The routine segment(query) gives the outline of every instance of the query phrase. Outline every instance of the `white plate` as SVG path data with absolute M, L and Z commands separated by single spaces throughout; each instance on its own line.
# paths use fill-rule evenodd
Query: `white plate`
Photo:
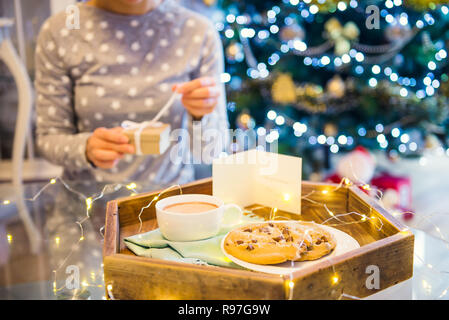
M 224 241 L 229 233 L 224 236 L 221 245 L 221 249 L 225 256 L 238 265 L 246 268 L 252 270 L 266 273 L 282 275 L 290 274 L 290 273 L 312 265 L 335 257 L 360 247 L 359 243 L 352 237 L 348 234 L 335 228 L 323 225 L 319 225 L 334 236 L 337 244 L 332 253 L 316 260 L 295 262 L 289 261 L 283 263 L 271 265 L 265 265 L 255 264 L 243 261 L 231 255 L 224 250 Z M 293 222 L 291 221 L 282 221 L 279 220 L 275 221 L 264 221 L 267 222 L 277 223 L 284 222 Z

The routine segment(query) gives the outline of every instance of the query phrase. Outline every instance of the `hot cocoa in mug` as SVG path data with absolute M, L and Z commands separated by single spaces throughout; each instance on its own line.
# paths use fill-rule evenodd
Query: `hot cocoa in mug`
M 232 209 L 232 211 L 239 213 L 230 220 L 232 225 L 238 223 L 242 214 L 241 208 L 234 204 L 225 204 L 218 198 L 210 195 L 198 194 L 187 194 L 164 198 L 156 203 L 156 215 L 159 228 L 163 236 L 167 239 L 173 241 L 191 241 L 200 240 L 212 237 L 218 234 L 221 227 L 229 227 L 229 224 L 224 224 L 223 220 L 225 213 Z

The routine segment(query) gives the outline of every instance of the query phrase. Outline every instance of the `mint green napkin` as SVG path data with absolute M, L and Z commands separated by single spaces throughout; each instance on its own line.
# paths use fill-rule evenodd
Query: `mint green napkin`
M 228 259 L 222 252 L 221 247 L 221 242 L 224 236 L 232 229 L 246 224 L 260 222 L 264 220 L 256 216 L 243 216 L 240 222 L 231 228 L 221 228 L 217 236 L 202 240 L 185 242 L 174 241 L 170 241 L 164 238 L 159 229 L 157 229 L 144 233 L 131 236 L 124 239 L 126 246 L 137 255 L 147 257 L 168 260 L 184 262 L 203 265 L 212 265 L 235 268 L 242 268 Z

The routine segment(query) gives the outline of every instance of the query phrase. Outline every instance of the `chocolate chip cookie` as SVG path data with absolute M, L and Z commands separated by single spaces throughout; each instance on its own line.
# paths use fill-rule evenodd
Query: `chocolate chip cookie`
M 226 237 L 224 241 L 224 248 L 228 253 L 237 258 L 244 261 L 257 264 L 276 264 L 288 261 L 298 261 L 315 260 L 332 252 L 336 246 L 336 242 L 332 235 L 319 225 L 312 222 L 290 221 L 283 221 L 281 222 L 274 221 L 268 222 L 253 224 L 238 228 L 230 232 Z

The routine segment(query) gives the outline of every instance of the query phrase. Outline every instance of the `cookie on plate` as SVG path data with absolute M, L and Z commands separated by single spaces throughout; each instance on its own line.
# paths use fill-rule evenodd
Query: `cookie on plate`
M 330 253 L 334 250 L 336 243 L 332 235 L 320 226 L 312 222 L 288 221 L 268 221 L 270 222 L 259 223 L 248 225 L 232 230 L 226 237 L 224 241 L 224 248 L 228 253 L 237 258 L 244 261 L 257 264 L 276 264 L 288 261 L 298 261 L 315 260 Z

